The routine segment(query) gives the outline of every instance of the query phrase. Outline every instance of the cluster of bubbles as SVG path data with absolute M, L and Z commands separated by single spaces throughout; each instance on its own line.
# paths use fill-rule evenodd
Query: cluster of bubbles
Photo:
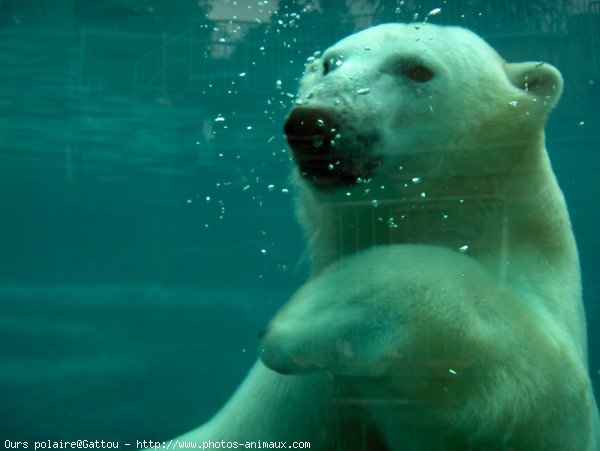
M 225 203 L 218 194 L 219 190 L 239 189 L 241 193 L 250 194 L 250 200 L 262 208 L 265 195 L 278 193 L 286 195 L 291 191 L 288 185 L 278 187 L 275 183 L 262 181 L 261 176 L 246 177 L 247 182 L 222 182 L 216 184 L 217 193 L 204 196 L 205 203 L 217 203 L 217 220 L 223 220 L 226 216 Z M 273 33 L 282 37 L 282 47 L 290 48 L 296 44 L 294 33 L 288 32 L 299 28 L 302 20 L 302 16 L 313 8 L 312 1 L 307 1 L 300 11 L 271 11 L 271 27 L 265 27 L 265 44 L 258 47 L 260 56 L 267 56 L 266 36 Z M 263 125 L 265 120 L 276 127 L 292 105 L 304 102 L 309 99 L 299 99 L 292 91 L 296 88 L 288 89 L 282 79 L 276 79 L 274 89 L 275 94 L 267 99 L 263 117 L 258 119 Z M 217 114 L 213 119 L 214 126 L 211 132 L 214 138 L 224 131 L 232 132 L 230 125 L 240 121 L 227 121 L 236 115 L 234 110 L 226 114 L 222 112 Z M 247 79 L 252 75 L 252 69 L 257 66 L 257 61 L 251 61 L 250 66 L 239 72 L 236 78 L 230 81 L 231 86 L 226 95 L 239 95 L 238 82 L 248 83 Z M 218 42 L 223 43 L 243 37 L 241 28 L 232 21 L 238 19 L 234 16 L 228 27 L 227 34 L 220 37 Z M 318 50 L 305 61 L 309 70 L 318 70 L 319 66 L 315 62 L 323 55 Z M 328 62 L 332 70 L 345 64 L 343 55 L 333 55 Z M 288 149 L 275 149 L 270 153 L 274 158 L 289 160 Z M 235 127 L 242 129 L 242 133 L 252 133 L 255 128 L 252 124 L 240 125 L 236 123 Z M 423 22 L 441 13 L 441 8 L 434 8 L 425 15 Z M 366 186 L 363 194 L 367 194 L 372 190 L 368 179 L 361 179 L 357 182 Z M 368 95 L 371 91 L 369 87 L 360 87 L 354 92 L 358 95 Z M 269 0 L 257 2 L 259 9 L 274 7 Z M 277 138 L 271 134 L 265 140 L 265 148 L 269 148 Z M 387 223 L 390 228 L 397 228 L 398 224 L 394 218 L 388 218 Z M 399 0 L 396 13 L 400 13 L 405 2 Z M 313 145 L 319 147 L 324 139 L 317 137 Z M 420 183 L 420 177 L 415 177 L 410 182 L 414 184 Z M 379 202 L 375 199 L 371 200 L 372 207 L 377 207 Z M 226 157 L 222 151 L 216 155 L 220 158 Z M 213 33 L 223 33 L 220 29 L 214 28 Z M 422 191 L 419 195 L 422 198 L 426 197 L 426 192 Z M 266 248 L 261 248 L 260 253 L 266 254 Z M 365 51 L 370 51 L 370 46 L 365 46 Z M 333 145 L 340 135 L 336 134 Z M 413 19 L 418 21 L 418 13 Z M 239 154 L 235 159 L 242 159 Z M 382 185 L 379 190 L 386 190 Z M 191 198 L 187 203 L 192 203 Z M 291 65 L 295 62 L 290 60 Z

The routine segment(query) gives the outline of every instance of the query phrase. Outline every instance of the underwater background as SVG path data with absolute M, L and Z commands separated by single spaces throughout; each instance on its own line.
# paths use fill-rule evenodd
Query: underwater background
M 575 0 L 337 1 L 332 0 L 0 0 L 0 440 L 164 440 L 194 428 L 210 418 L 233 392 L 257 357 L 258 335 L 272 315 L 308 276 L 306 240 L 294 217 L 294 190 L 288 179 L 291 167 L 282 133 L 283 118 L 291 105 L 306 58 L 350 33 L 382 22 L 413 21 L 466 26 L 484 37 L 507 61 L 541 60 L 557 65 L 565 79 L 565 92 L 547 127 L 547 145 L 553 165 L 568 203 L 580 251 L 590 347 L 590 370 L 598 398 L 600 391 L 600 1 Z

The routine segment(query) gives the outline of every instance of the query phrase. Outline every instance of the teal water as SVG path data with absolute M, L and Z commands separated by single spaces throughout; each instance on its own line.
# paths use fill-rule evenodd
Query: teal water
M 590 369 L 596 388 L 600 390 L 600 256 L 598 182 L 600 171 L 600 26 L 598 2 L 481 2 L 380 2 L 377 12 L 366 2 L 299 2 L 167 1 L 0 0 L 0 436 L 1 440 L 96 439 L 131 441 L 142 438 L 162 441 L 205 422 L 229 397 L 257 356 L 258 334 L 275 311 L 305 279 L 308 272 L 305 239 L 293 216 L 293 188 L 287 179 L 291 168 L 281 129 L 306 58 L 353 31 L 381 22 L 413 19 L 466 26 L 482 35 L 509 60 L 543 59 L 559 67 L 566 79 L 565 95 L 546 128 L 550 156 L 569 205 L 581 255 L 590 341 Z M 438 6 L 442 12 L 426 16 Z

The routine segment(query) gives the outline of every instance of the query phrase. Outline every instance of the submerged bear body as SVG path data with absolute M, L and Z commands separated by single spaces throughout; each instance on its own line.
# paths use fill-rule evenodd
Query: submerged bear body
M 272 319 L 261 341 L 260 359 L 230 401 L 210 422 L 181 438 L 192 440 L 221 439 L 241 442 L 259 440 L 310 441 L 313 449 L 415 449 L 441 450 L 598 451 L 598 413 L 588 376 L 586 338 L 577 250 L 565 203 L 546 153 L 543 130 L 548 114 L 561 96 L 561 74 L 550 65 L 536 62 L 507 63 L 478 36 L 464 29 L 423 24 L 386 24 L 360 32 L 335 44 L 307 66 L 297 100 L 285 123 L 285 131 L 296 168 L 294 177 L 298 187 L 298 217 L 307 234 L 312 258 L 312 276 Z

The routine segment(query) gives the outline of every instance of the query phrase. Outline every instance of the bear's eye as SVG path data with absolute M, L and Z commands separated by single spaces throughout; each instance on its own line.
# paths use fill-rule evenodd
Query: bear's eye
M 327 75 L 330 72 L 336 69 L 342 65 L 344 61 L 344 57 L 341 55 L 337 55 L 333 55 L 325 56 L 322 63 L 323 67 L 323 75 Z
M 435 75 L 432 69 L 431 69 L 422 63 L 415 61 L 403 61 L 398 64 L 397 71 L 399 73 L 411 80 L 420 83 L 424 83 L 429 81 L 434 78 Z

